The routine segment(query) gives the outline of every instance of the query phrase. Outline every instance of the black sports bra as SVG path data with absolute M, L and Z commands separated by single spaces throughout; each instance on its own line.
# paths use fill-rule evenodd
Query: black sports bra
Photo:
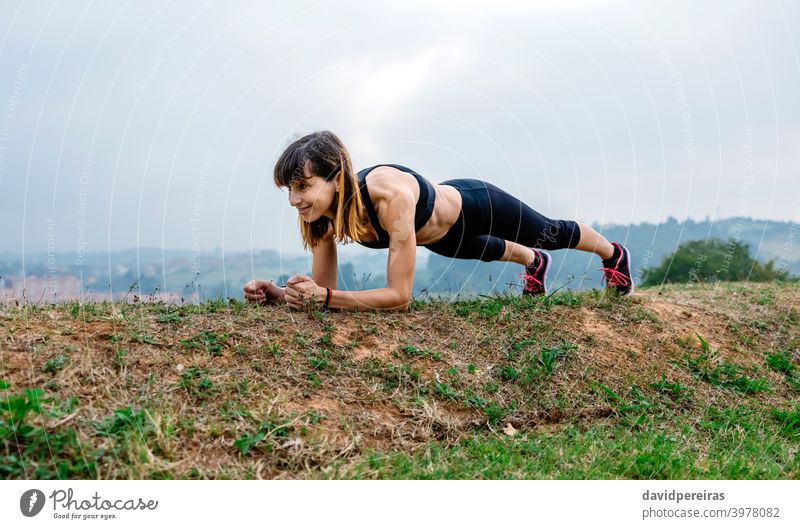
M 411 174 L 417 179 L 420 187 L 420 193 L 415 212 L 415 231 L 419 231 L 431 217 L 433 211 L 435 199 L 435 191 L 430 182 L 414 171 L 401 165 L 393 164 L 379 164 L 361 170 L 357 173 L 361 197 L 365 204 L 370 221 L 378 234 L 378 241 L 363 241 L 358 244 L 371 248 L 389 248 L 390 236 L 381 226 L 367 189 L 366 176 L 372 169 L 382 166 L 389 166 Z

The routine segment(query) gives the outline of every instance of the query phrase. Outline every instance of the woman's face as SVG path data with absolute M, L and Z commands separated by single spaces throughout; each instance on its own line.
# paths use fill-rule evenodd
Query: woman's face
M 310 223 L 324 216 L 333 218 L 333 205 L 339 176 L 337 175 L 332 181 L 326 182 L 322 177 L 310 175 L 307 166 L 304 170 L 305 178 L 296 180 L 289 189 L 289 202 L 291 206 L 297 209 L 300 216 L 303 220 Z

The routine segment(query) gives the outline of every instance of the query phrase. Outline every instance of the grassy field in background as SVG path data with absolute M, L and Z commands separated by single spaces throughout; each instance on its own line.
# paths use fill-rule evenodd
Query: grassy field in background
M 292 312 L 285 307 L 258 307 L 230 299 L 180 306 L 158 303 L 78 303 L 0 308 L 0 476 L 4 478 L 329 478 L 800 479 L 800 289 L 797 283 L 680 285 L 638 290 L 633 297 L 621 298 L 601 291 L 557 293 L 545 299 L 500 296 L 460 302 L 414 301 L 408 313 Z

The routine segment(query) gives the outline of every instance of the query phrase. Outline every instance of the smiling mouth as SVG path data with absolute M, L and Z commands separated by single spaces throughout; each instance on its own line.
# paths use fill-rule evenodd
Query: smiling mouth
M 304 213 L 310 210 L 310 205 L 309 207 L 303 208 L 298 210 L 299 213 Z

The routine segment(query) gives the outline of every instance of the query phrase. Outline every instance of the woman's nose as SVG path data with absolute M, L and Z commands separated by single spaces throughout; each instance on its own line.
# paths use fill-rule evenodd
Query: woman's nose
M 289 200 L 291 207 L 295 207 L 300 204 L 300 198 L 299 194 L 295 193 L 291 190 L 289 192 Z

